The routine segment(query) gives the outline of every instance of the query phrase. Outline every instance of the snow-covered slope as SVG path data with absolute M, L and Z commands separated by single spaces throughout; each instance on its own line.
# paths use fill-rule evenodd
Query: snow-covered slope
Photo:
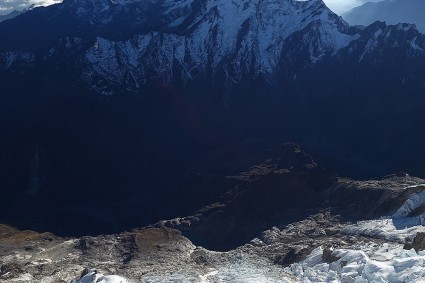
M 293 273 L 297 277 L 300 282 L 357 282 L 361 283 L 374 282 L 385 282 L 389 283 L 408 282 L 424 282 L 425 274 L 423 267 L 423 263 L 425 259 L 425 253 L 421 252 L 417 253 L 413 250 L 404 250 L 402 245 L 394 244 L 384 244 L 380 245 L 360 243 L 351 249 L 336 249 L 332 251 L 332 255 L 335 256 L 335 262 L 327 263 L 323 261 L 323 248 L 319 247 L 310 254 L 307 259 L 299 263 L 294 264 L 286 270 Z
M 77 281 L 77 283 L 128 283 L 128 282 L 125 278 L 115 275 L 104 275 L 100 273 L 92 272 L 90 272 Z
M 423 267 L 425 256 L 425 251 L 417 251 L 404 245 L 405 242 L 410 242 L 418 232 L 425 233 L 424 221 L 425 191 L 420 191 L 411 195 L 399 209 L 390 217 L 379 219 L 359 222 L 356 224 L 345 227 L 342 232 L 347 235 L 360 235 L 390 241 L 386 243 L 375 243 L 359 242 L 350 248 L 341 249 L 337 248 L 330 251 L 334 261 L 329 263 L 324 260 L 324 249 L 320 247 L 316 249 L 302 262 L 293 264 L 287 271 L 293 273 L 301 282 L 348 282 L 425 282 L 425 273 Z M 416 187 L 421 187 L 422 185 L 406 187 L 406 190 Z
M 425 191 L 421 191 L 411 195 L 406 201 L 392 216 L 374 220 L 370 220 L 358 222 L 357 224 L 346 227 L 343 231 L 345 234 L 354 235 L 362 235 L 394 241 L 402 242 L 413 239 L 417 232 L 425 232 L 425 227 L 423 226 L 425 223 Z M 413 187 L 409 187 L 405 189 L 412 188 Z

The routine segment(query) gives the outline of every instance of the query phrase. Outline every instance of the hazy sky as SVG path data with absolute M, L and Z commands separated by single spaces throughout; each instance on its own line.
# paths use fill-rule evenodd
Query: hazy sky
M 329 8 L 333 11 L 338 14 L 341 14 L 357 6 L 359 6 L 367 2 L 378 2 L 383 0 L 323 0 Z
M 62 0 L 0 0 L 0 14 L 6 14 L 14 10 L 21 10 L 29 7 L 34 4 L 37 6 L 48 5 L 56 3 Z M 328 6 L 330 8 L 336 13 L 340 14 L 356 6 L 358 6 L 366 2 L 376 2 L 381 0 L 323 0 Z

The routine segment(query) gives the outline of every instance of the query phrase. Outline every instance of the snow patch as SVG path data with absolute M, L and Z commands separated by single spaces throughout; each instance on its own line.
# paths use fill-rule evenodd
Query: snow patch
M 410 46 L 412 50 L 417 51 L 425 51 L 418 45 L 417 41 L 417 37 L 414 38 L 414 39 L 410 41 Z
M 397 30 L 407 31 L 411 29 L 416 29 L 416 26 L 413 24 L 403 23 L 399 23 L 397 26 Z
M 116 275 L 104 275 L 100 273 L 90 272 L 77 281 L 77 283 L 128 283 L 127 279 L 124 278 Z

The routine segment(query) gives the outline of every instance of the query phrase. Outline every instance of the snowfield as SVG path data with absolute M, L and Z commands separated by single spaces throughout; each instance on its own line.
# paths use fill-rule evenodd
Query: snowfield
M 425 190 L 411 195 L 407 201 L 397 210 L 397 212 L 390 217 L 378 219 L 358 222 L 357 224 L 346 227 L 342 232 L 351 235 L 361 235 L 384 239 L 391 241 L 404 242 L 406 239 L 411 240 L 419 232 L 425 232 L 425 228 L 423 225 L 425 222 L 425 214 L 421 211 L 425 206 Z M 413 187 L 409 187 L 405 189 L 412 188 Z
M 335 249 L 331 254 L 339 259 L 329 264 L 322 261 L 323 248 L 317 248 L 309 255 L 307 259 L 300 263 L 293 264 L 287 271 L 294 274 L 301 282 L 353 282 L 357 283 L 368 282 L 425 282 L 425 271 L 424 267 L 425 251 L 405 250 L 403 243 L 407 240 L 412 240 L 418 232 L 425 232 L 424 221 L 425 213 L 420 213 L 425 205 L 425 190 L 411 195 L 409 199 L 391 217 L 359 222 L 343 229 L 342 233 L 349 235 L 360 235 L 392 241 L 381 245 L 360 243 L 351 249 Z

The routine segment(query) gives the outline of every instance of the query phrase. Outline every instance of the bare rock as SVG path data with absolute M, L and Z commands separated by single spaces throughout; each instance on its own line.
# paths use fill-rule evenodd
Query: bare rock
M 339 260 L 340 258 L 334 255 L 333 256 L 333 251 L 328 247 L 327 247 L 323 250 L 322 259 L 324 262 L 329 264 Z
M 22 273 L 23 271 L 23 269 L 19 264 L 15 263 L 8 263 L 10 264 L 5 264 L 1 266 L 0 271 L 0 276 L 2 276 L 4 278 L 14 277 Z
M 408 249 L 414 248 L 416 252 L 420 251 L 425 250 L 425 233 L 422 232 L 418 232 L 414 238 L 412 242 L 408 242 L 404 245 L 404 249 L 410 250 Z

